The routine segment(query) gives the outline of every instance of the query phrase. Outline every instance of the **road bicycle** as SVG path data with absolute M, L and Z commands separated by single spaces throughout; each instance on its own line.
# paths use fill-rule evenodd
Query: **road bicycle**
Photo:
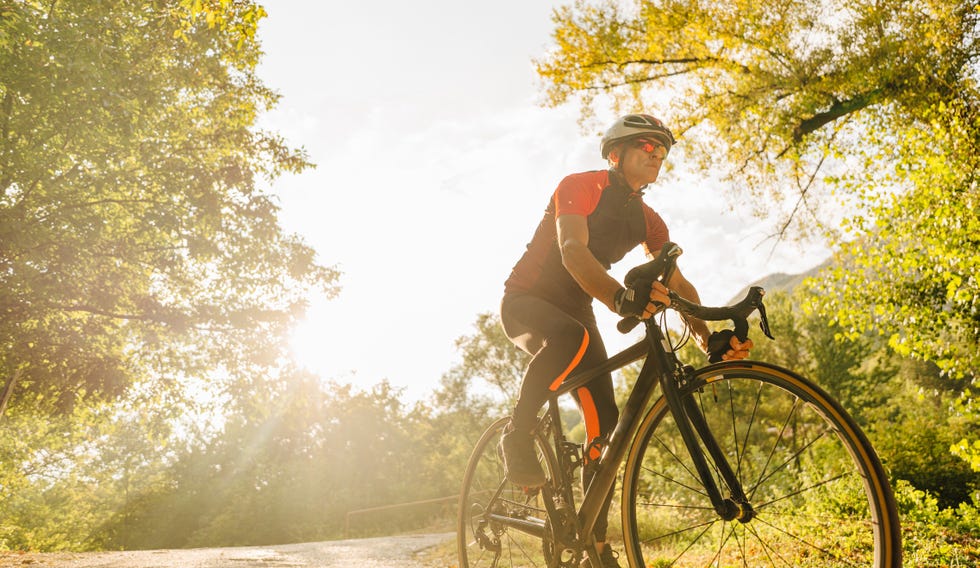
M 598 558 L 592 533 L 605 497 L 621 478 L 623 547 L 629 567 L 786 566 L 895 568 L 901 566 L 901 531 L 895 502 L 885 471 L 870 442 L 847 412 L 820 387 L 790 370 L 753 360 L 721 362 L 696 369 L 680 362 L 662 318 L 649 318 L 644 339 L 594 368 L 579 371 L 567 378 L 549 400 L 534 432 L 538 456 L 547 475 L 547 484 L 538 488 L 519 487 L 506 481 L 498 442 L 510 418 L 495 420 L 476 443 L 464 475 L 459 505 L 457 543 L 460 567 L 577 567 L 584 557 Z M 582 458 L 592 450 L 569 440 L 563 431 L 557 399 L 599 375 L 619 369 L 644 358 L 613 433 L 601 443 L 601 457 L 585 463 Z M 747 339 L 749 314 L 759 312 L 761 330 L 771 338 L 761 287 L 752 287 L 743 301 L 728 307 L 710 308 L 688 302 L 671 292 L 670 309 L 708 321 L 732 321 L 737 338 Z M 640 278 L 668 280 L 682 250 L 669 242 L 654 260 L 630 271 L 625 280 Z M 583 492 L 577 470 L 582 467 L 596 468 L 591 484 Z M 622 320 L 619 329 L 627 332 L 637 320 Z M 657 384 L 662 394 L 653 401 Z

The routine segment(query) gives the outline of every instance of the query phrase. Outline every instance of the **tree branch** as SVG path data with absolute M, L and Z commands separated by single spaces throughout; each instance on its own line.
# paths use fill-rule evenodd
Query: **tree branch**
M 676 72 L 666 73 L 650 76 L 639 77 L 631 79 L 626 79 L 618 83 L 608 83 L 585 87 L 581 90 L 603 92 L 616 88 L 630 85 L 644 83 L 686 74 L 691 70 L 685 69 Z
M 876 102 L 883 93 L 883 89 L 876 89 L 869 92 L 860 94 L 846 101 L 835 100 L 828 110 L 816 114 L 809 118 L 802 120 L 793 131 L 793 143 L 799 143 L 807 135 L 817 130 L 823 126 L 839 118 L 867 107 Z
M 714 63 L 725 60 L 715 57 L 687 57 L 689 58 L 666 59 L 650 60 L 652 59 L 633 59 L 625 61 L 617 61 L 611 60 L 599 61 L 595 61 L 583 66 L 585 68 L 611 66 L 617 67 L 621 69 L 629 65 L 634 64 L 654 66 L 677 65 L 700 64 L 709 62 Z

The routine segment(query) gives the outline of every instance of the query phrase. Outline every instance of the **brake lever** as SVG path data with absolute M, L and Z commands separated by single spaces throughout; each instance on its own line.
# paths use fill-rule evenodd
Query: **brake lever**
M 759 303 L 758 301 L 757 309 L 760 315 L 760 327 L 765 336 L 773 340 L 775 339 L 771 332 L 771 329 L 768 320 L 765 307 L 760 297 Z

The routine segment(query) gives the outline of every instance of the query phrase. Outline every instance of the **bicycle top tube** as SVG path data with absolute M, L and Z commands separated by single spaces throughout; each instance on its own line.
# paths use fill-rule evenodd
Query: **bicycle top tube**
M 644 339 L 607 359 L 603 364 L 574 372 L 562 382 L 560 386 L 551 396 L 557 397 L 570 392 L 584 385 L 599 375 L 617 370 L 635 361 L 642 359 L 648 354 L 649 349 L 648 340 Z

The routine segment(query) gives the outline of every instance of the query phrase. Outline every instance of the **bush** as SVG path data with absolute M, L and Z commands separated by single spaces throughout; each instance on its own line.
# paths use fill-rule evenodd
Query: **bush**
M 903 548 L 905 565 L 918 567 L 943 566 L 976 566 L 980 559 L 980 493 L 974 494 L 972 504 L 962 503 L 956 508 L 940 508 L 936 497 L 928 492 L 917 489 L 904 480 L 898 480 L 894 485 L 896 499 L 903 526 Z

